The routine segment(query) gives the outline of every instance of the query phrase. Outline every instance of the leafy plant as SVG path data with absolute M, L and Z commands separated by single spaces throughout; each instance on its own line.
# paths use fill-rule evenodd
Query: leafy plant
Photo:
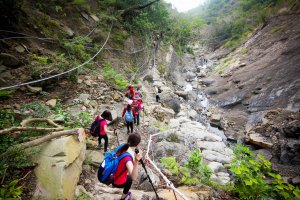
M 15 91 L 16 90 L 1 90 L 0 93 L 0 97 L 8 97 L 12 95 Z
M 21 196 L 23 192 L 23 186 L 17 186 L 19 180 L 13 180 L 7 185 L 2 185 L 0 189 L 0 199 L 13 199 L 11 200 L 17 199 L 21 199 Z
M 123 75 L 119 73 L 113 68 L 112 67 L 110 63 L 104 63 L 103 66 L 103 75 L 106 80 L 113 83 L 118 86 L 119 89 L 124 90 L 128 85 L 128 81 Z
M 166 71 L 166 66 L 162 64 L 161 64 L 158 66 L 158 70 L 160 74 L 164 74 Z
M 171 172 L 172 174 L 177 175 L 179 174 L 179 165 L 176 161 L 176 158 L 174 157 L 162 157 L 160 161 L 162 165 L 163 166 Z
M 32 113 L 28 114 L 34 117 L 41 118 L 47 117 L 50 113 L 51 112 L 49 107 L 43 104 L 44 103 L 36 102 L 30 102 L 32 103 L 24 104 L 22 105 L 21 108 L 23 111 L 32 111 Z
M 235 157 L 231 163 L 230 171 L 234 173 L 234 178 L 235 182 L 234 191 L 239 195 L 240 199 L 250 200 L 263 199 L 267 199 L 271 197 L 278 199 L 284 198 L 290 200 L 300 197 L 300 189 L 293 186 L 284 182 L 283 178 L 278 174 L 272 172 L 271 167 L 271 162 L 264 159 L 262 155 L 255 157 L 252 151 L 248 147 L 238 144 L 234 149 L 234 153 Z
M 184 164 L 184 166 L 180 168 L 180 172 L 181 171 L 183 175 L 180 182 L 186 185 L 198 185 L 203 182 L 208 182 L 212 173 L 211 169 L 206 165 L 203 164 L 202 158 L 201 154 L 200 149 L 196 149 L 195 151 L 191 153 L 189 157 L 188 162 Z
M 77 119 L 79 119 L 75 122 L 76 124 L 77 125 L 81 127 L 85 127 L 89 126 L 91 121 L 92 121 L 92 117 L 89 112 L 80 112 L 78 115 Z
M 179 143 L 179 139 L 177 135 L 173 133 L 169 135 L 166 139 L 166 141 L 170 142 Z

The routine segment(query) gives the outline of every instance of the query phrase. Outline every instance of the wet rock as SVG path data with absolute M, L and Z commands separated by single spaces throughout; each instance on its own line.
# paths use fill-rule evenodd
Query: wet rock
M 263 155 L 266 160 L 271 160 L 272 158 L 272 154 L 270 150 L 266 149 L 262 149 L 258 150 L 254 151 L 254 152 L 256 155 L 259 154 Z
M 263 148 L 268 148 L 268 149 L 272 148 L 273 144 L 269 138 L 265 137 L 258 133 L 250 133 L 247 139 L 248 139 L 250 143 L 257 145 Z
M 57 99 L 50 99 L 52 100 L 48 100 L 46 103 L 46 105 L 47 105 L 53 108 L 54 107 L 55 107 L 57 103 Z
M 19 45 L 15 47 L 15 49 L 18 53 L 22 53 L 26 50 L 25 49 L 23 46 Z
M 19 66 L 21 63 L 16 57 L 10 54 L 4 53 L 0 53 L 0 64 L 2 61 L 2 64 L 6 66 L 11 68 L 15 68 Z
M 42 89 L 41 87 L 35 87 L 27 85 L 28 86 L 26 86 L 29 91 L 33 93 L 39 93 L 43 90 Z

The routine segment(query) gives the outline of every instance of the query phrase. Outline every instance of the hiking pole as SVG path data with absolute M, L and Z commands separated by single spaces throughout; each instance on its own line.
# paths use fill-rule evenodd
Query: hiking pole
M 159 197 L 155 189 L 151 179 L 148 173 L 145 165 L 142 159 L 141 158 L 140 163 L 142 164 L 142 168 L 143 167 L 148 178 L 150 183 L 151 184 L 154 191 L 156 195 L 157 200 L 159 200 Z M 135 150 L 136 155 L 137 154 L 139 153 L 139 149 L 137 147 Z
M 117 132 L 116 133 L 116 129 L 114 129 L 114 135 L 116 135 L 117 139 L 118 145 L 120 145 Z

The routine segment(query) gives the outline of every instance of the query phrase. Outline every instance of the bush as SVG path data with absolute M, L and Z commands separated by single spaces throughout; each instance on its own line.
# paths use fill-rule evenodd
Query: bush
M 42 118 L 47 117 L 50 113 L 51 112 L 49 107 L 47 106 L 42 103 L 38 102 L 32 102 L 30 103 L 21 105 L 22 112 L 23 111 L 24 111 L 28 110 L 33 112 L 29 114 L 30 116 L 38 118 Z
M 206 165 L 203 162 L 200 150 L 196 149 L 195 151 L 191 153 L 187 162 L 181 167 L 179 167 L 179 165 L 174 157 L 166 157 L 161 159 L 161 161 L 162 165 L 172 172 L 172 174 L 178 176 L 180 182 L 185 185 L 198 185 L 201 183 L 209 183 L 210 181 L 210 177 L 212 173 L 211 169 Z
M 161 63 L 158 67 L 158 70 L 161 75 L 163 75 L 166 71 L 166 66 L 162 64 Z
M 120 90 L 125 90 L 127 88 L 128 84 L 128 80 L 123 75 L 119 73 L 113 68 L 112 67 L 110 63 L 104 63 L 103 66 L 103 75 L 106 80 L 116 85 L 117 85 Z
M 256 158 L 252 151 L 247 147 L 239 144 L 233 149 L 235 157 L 231 163 L 230 171 L 234 173 L 234 184 L 235 182 L 234 190 L 238 195 L 242 199 L 248 200 L 265 199 L 272 197 L 276 199 L 284 199 L 291 200 L 296 198 L 300 198 L 300 190 L 292 185 L 285 183 L 283 179 L 279 174 L 273 173 L 271 169 L 271 165 L 270 161 L 265 160 L 263 156 L 259 154 Z
M 0 189 L 0 199 L 9 199 L 13 200 L 17 199 L 21 199 L 21 196 L 23 192 L 23 186 L 17 186 L 19 180 L 13 180 L 7 185 L 2 185 Z

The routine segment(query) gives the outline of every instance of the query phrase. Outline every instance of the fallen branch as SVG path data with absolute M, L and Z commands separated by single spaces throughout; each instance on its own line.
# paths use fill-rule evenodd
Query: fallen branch
M 0 131 L 0 135 L 16 131 L 31 131 L 48 132 L 53 132 L 62 131 L 64 128 L 61 126 L 52 121 L 52 120 L 44 118 L 34 118 L 30 119 L 26 119 L 21 122 L 21 127 L 13 127 L 1 130 Z M 55 127 L 53 128 L 35 127 L 27 127 L 28 123 L 29 124 L 33 122 L 45 122 L 53 126 Z
M 32 141 L 27 142 L 19 144 L 16 145 L 9 148 L 8 149 L 8 150 L 0 155 L 0 159 L 1 158 L 7 155 L 14 150 L 19 149 L 17 150 L 22 150 L 27 148 L 29 147 L 33 147 L 39 145 L 43 143 L 62 136 L 71 135 L 77 135 L 79 129 L 71 129 L 73 130 L 68 130 L 56 132 L 51 133 L 45 136 L 39 138 Z

